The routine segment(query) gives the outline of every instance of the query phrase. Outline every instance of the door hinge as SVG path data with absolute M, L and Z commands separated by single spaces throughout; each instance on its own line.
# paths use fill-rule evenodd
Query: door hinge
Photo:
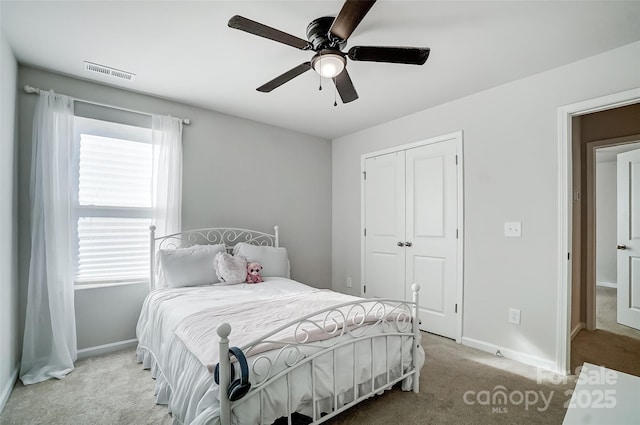
M 568 253 L 568 260 L 570 260 L 570 253 Z
M 363 177 L 365 181 L 366 179 L 367 172 L 365 171 L 363 171 Z
M 366 285 L 364 285 L 363 288 L 363 293 L 366 293 Z
M 456 238 L 457 240 L 459 236 L 459 232 L 457 228 L 456 230 Z
M 366 228 L 364 228 L 364 235 L 366 238 L 367 233 Z
M 455 155 L 455 164 L 458 165 L 458 155 Z
M 456 302 L 455 307 L 455 313 L 459 312 L 458 311 L 458 305 Z

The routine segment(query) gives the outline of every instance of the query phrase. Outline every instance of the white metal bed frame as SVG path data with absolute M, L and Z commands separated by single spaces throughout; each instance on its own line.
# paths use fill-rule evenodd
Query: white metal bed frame
M 296 409 L 291 404 L 290 376 L 296 371 L 308 370 L 310 374 L 312 405 L 312 424 L 320 424 L 364 400 L 389 389 L 402 380 L 412 376 L 412 392 L 419 392 L 420 371 L 416 364 L 417 351 L 421 342 L 421 334 L 419 328 L 419 285 L 412 284 L 413 301 L 382 299 L 366 299 L 341 304 L 307 314 L 240 348 L 248 357 L 263 344 L 276 345 L 277 355 L 260 354 L 251 357 L 250 374 L 254 380 L 251 388 L 245 397 L 234 402 L 230 401 L 227 391 L 219 390 L 220 425 L 232 425 L 232 411 L 257 394 L 260 402 L 260 425 L 269 425 L 264 422 L 263 411 L 264 396 L 270 385 L 284 378 L 287 384 L 287 411 L 288 425 L 292 425 L 292 416 Z M 242 242 L 266 246 L 279 246 L 279 227 L 275 226 L 273 235 L 252 230 L 235 228 L 209 228 L 192 230 L 159 237 L 155 237 L 155 226 L 150 226 L 151 256 L 151 288 L 154 289 L 155 260 L 156 244 L 158 249 L 168 249 L 190 246 L 196 244 L 215 244 L 224 243 L 227 250 L 231 251 L 236 243 Z M 319 411 L 319 400 L 316 393 L 315 364 L 317 357 L 329 354 L 333 354 L 333 392 L 329 396 L 330 412 Z M 338 397 L 347 393 L 338 393 L 336 386 L 336 350 L 350 345 L 353 353 L 353 375 L 352 400 L 339 404 Z M 229 353 L 231 326 L 227 323 L 222 323 L 216 328 L 219 339 L 219 389 L 229 388 L 231 362 Z M 370 381 L 359 382 L 356 376 L 356 344 L 369 344 L 371 373 Z M 386 373 L 374 377 L 374 343 L 375 339 L 384 340 Z M 391 338 L 400 338 L 400 364 L 389 364 L 389 346 Z M 325 333 L 331 340 L 330 345 L 311 342 L 308 335 L 313 331 Z M 404 343 L 407 339 L 411 339 L 411 366 L 403 371 Z M 273 368 L 277 359 L 283 359 L 287 367 L 280 371 Z M 269 339 L 276 334 L 282 335 L 282 331 L 291 337 L 286 341 Z M 392 376 L 391 371 L 399 366 L 399 376 Z M 358 390 L 365 384 L 370 385 L 368 392 Z M 306 348 L 314 349 L 310 355 Z

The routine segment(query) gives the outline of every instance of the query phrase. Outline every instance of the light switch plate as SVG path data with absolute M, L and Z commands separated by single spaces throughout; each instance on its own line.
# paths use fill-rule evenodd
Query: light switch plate
M 521 222 L 505 222 L 504 227 L 504 236 L 507 237 L 521 237 Z
M 509 310 L 509 317 L 508 321 L 513 324 L 520 325 L 521 319 L 521 312 L 519 309 L 511 308 Z

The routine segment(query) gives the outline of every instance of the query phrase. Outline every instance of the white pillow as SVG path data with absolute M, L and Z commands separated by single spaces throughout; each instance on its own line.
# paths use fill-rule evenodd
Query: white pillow
M 214 260 L 217 253 L 225 251 L 225 247 L 222 243 L 215 245 L 195 245 L 187 248 L 167 249 L 161 249 L 158 253 L 158 262 L 164 275 L 165 286 L 170 287 L 180 287 L 212 284 L 219 282 L 214 269 Z
M 288 256 L 286 248 L 282 247 L 260 246 L 242 242 L 235 245 L 234 250 L 234 255 L 240 255 L 245 256 L 248 262 L 259 262 L 263 267 L 261 274 L 264 277 L 281 277 L 290 278 L 290 269 Z
M 247 272 L 247 259 L 241 256 L 233 256 L 225 252 L 222 252 L 215 255 L 214 266 L 217 277 L 219 278 L 221 283 L 229 285 L 246 282 Z

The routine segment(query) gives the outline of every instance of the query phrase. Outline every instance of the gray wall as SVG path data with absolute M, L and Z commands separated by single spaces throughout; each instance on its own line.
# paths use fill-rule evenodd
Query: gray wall
M 14 56 L 0 29 L 0 410 L 1 412 L 13 386 L 19 364 L 21 339 L 18 332 L 18 311 L 17 234 L 16 230 L 18 221 L 16 202 L 17 190 L 17 182 L 15 162 L 17 154 L 15 124 L 17 64 Z
M 360 156 L 364 153 L 462 130 L 464 134 L 464 288 L 463 343 L 490 351 L 499 348 L 533 364 L 554 367 L 556 358 L 558 323 L 558 213 L 558 108 L 563 105 L 640 87 L 640 41 L 618 49 L 463 98 L 340 138 L 333 140 L 333 198 L 332 229 L 333 289 L 347 292 L 345 281 L 347 276 L 353 277 L 354 286 L 350 293 L 360 292 Z M 503 238 L 504 221 L 522 221 L 522 238 Z M 520 326 L 507 323 L 509 307 L 521 309 L 522 321 Z
M 19 67 L 19 86 L 27 84 L 80 98 L 152 113 L 168 114 L 191 119 L 192 124 L 183 128 L 183 229 L 216 226 L 236 226 L 271 232 L 276 224 L 280 226 L 281 242 L 289 251 L 292 277 L 313 286 L 326 288 L 331 286 L 331 143 L 327 140 L 158 98 L 130 92 L 27 67 Z M 147 292 L 147 285 L 128 285 L 105 288 L 76 290 L 76 317 L 79 349 L 135 338 L 135 326 L 142 302 Z M 29 165 L 31 150 L 31 128 L 36 97 L 19 90 L 20 158 L 20 247 L 21 329 L 24 318 L 29 253 L 28 192 Z
M 610 284 L 617 285 L 617 252 L 616 248 L 617 238 L 617 161 L 595 163 L 596 207 L 596 283 L 602 282 Z

